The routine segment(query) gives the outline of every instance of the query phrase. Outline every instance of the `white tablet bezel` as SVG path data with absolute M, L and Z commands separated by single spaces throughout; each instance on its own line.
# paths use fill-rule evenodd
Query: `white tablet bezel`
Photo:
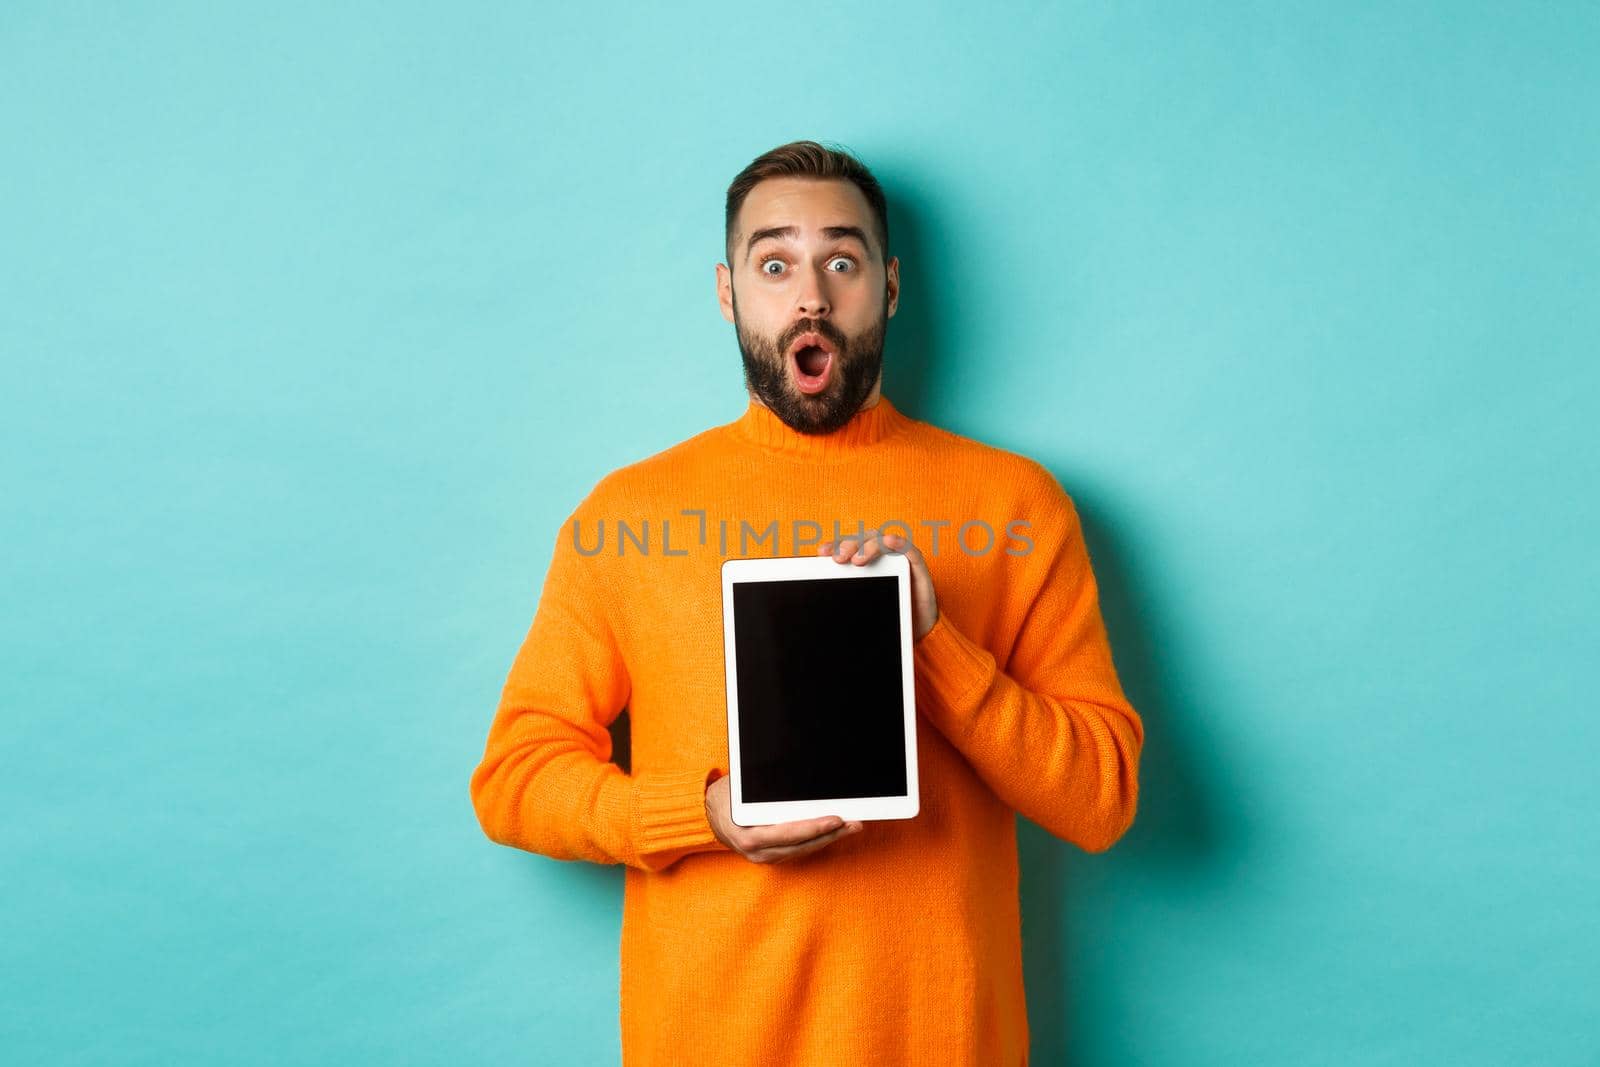
M 899 553 L 884 553 L 866 564 L 838 563 L 830 556 L 747 558 L 726 560 L 722 566 L 724 648 L 732 822 L 745 827 L 834 815 L 849 820 L 884 820 L 913 818 L 919 812 L 919 798 L 909 559 Z M 847 797 L 812 800 L 748 803 L 743 801 L 743 777 L 740 758 L 736 650 L 734 638 L 733 587 L 738 582 L 788 580 L 848 580 L 886 575 L 896 576 L 900 614 L 901 660 L 907 794 L 893 797 Z M 840 738 L 840 744 L 849 744 L 849 738 Z

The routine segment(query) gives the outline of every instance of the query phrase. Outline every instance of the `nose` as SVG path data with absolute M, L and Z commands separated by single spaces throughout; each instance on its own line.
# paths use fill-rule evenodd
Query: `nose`
M 805 273 L 798 292 L 797 310 L 804 316 L 819 317 L 827 315 L 831 308 L 828 293 L 826 272 L 821 270 L 812 270 Z

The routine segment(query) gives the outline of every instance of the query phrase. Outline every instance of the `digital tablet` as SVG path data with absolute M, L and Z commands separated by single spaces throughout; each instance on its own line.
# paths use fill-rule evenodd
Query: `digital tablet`
M 753 826 L 832 815 L 849 820 L 911 819 L 919 809 L 909 560 L 903 554 L 885 553 L 866 564 L 838 563 L 830 556 L 733 559 L 722 564 L 723 613 L 732 821 L 739 826 Z

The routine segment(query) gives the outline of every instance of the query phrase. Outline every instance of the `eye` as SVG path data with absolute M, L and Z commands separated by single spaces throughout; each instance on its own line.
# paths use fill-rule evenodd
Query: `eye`
M 835 263 L 845 263 L 847 266 L 846 271 L 836 271 L 839 272 L 847 272 L 854 269 L 855 265 L 854 261 L 851 257 L 840 255 L 829 262 L 830 267 Z
M 759 268 L 761 272 L 770 275 L 775 276 L 780 272 L 775 272 L 767 269 L 772 265 L 776 265 L 781 269 L 783 265 L 781 260 L 775 258 L 771 258 L 762 262 Z

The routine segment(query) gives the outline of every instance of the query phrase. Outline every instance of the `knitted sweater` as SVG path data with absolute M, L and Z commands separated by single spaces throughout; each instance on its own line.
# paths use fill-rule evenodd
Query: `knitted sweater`
M 469 791 L 483 830 L 492 841 L 555 858 L 626 864 L 621 940 L 620 1021 L 623 1062 L 630 1067 L 705 1062 L 729 1065 L 1017 1065 L 1027 1060 L 1015 812 L 1087 851 L 1106 850 L 1133 821 L 1143 728 L 1115 673 L 1077 512 L 1055 477 L 1036 461 L 911 419 L 883 396 L 830 436 L 801 435 L 753 400 L 741 416 L 601 478 L 562 525 L 530 631 L 515 658 Z M 914 647 L 921 812 L 910 820 L 876 821 L 810 855 L 781 863 L 754 864 L 717 841 L 706 818 L 704 790 L 728 768 L 720 567 L 727 557 L 815 555 L 819 543 L 887 525 L 909 535 L 928 560 L 939 620 Z M 819 668 L 851 651 L 849 618 L 832 634 L 803 635 Z M 625 706 L 631 719 L 631 774 L 612 763 L 609 725 Z

